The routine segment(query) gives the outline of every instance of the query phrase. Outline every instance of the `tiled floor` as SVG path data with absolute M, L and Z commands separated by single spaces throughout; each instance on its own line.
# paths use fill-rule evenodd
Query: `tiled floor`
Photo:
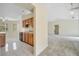
M 12 42 L 8 42 L 8 52 L 7 49 L 4 48 L 6 47 L 0 48 L 0 55 L 3 56 L 32 56 L 33 54 L 33 47 L 27 44 L 20 41 L 16 41 Z M 13 47 L 14 45 L 14 49 Z
M 61 38 L 61 37 L 57 37 L 57 36 L 49 35 L 49 39 L 48 39 L 48 48 L 41 53 L 40 56 L 79 56 L 79 41 L 76 41 L 75 38 L 71 38 L 71 39 L 73 39 L 73 40 L 70 40 L 70 38 Z M 5 48 L 4 47 L 3 48 L 0 48 L 0 56 L 33 56 L 33 47 L 29 46 L 28 44 L 25 44 L 26 43 L 20 42 L 20 41 L 15 41 L 13 42 L 13 41 L 12 42 L 10 41 L 10 42 L 8 42 L 8 51 L 7 51 L 7 48 L 5 52 Z M 16 45 L 16 47 L 15 48 L 13 48 L 13 45 Z M 16 43 L 16 44 L 13 44 L 13 43 Z M 78 40 L 78 39 L 77 39 Z M 7 51 L 7 52 L 6 52 Z
M 74 37 L 74 40 L 70 40 L 70 37 L 69 39 L 67 38 L 63 38 L 59 37 L 61 38 L 51 35 L 49 35 L 49 41 L 48 39 L 49 43 L 48 41 L 49 45 L 48 48 L 41 53 L 40 56 L 79 56 L 79 41 L 76 41 Z

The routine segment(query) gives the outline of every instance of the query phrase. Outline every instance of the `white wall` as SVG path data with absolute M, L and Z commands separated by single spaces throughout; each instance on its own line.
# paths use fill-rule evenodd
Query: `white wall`
M 49 22 L 49 33 L 53 33 L 54 35 L 54 28 L 55 30 L 54 25 L 58 24 L 56 25 L 59 25 L 59 35 L 66 36 L 75 36 L 73 37 L 77 36 L 76 37 L 78 36 L 79 38 L 79 20 L 55 20 L 57 21 L 53 21 Z
M 48 17 L 47 15 L 48 20 L 50 23 L 48 25 L 49 29 L 48 30 L 50 34 L 51 32 L 54 33 L 54 26 L 55 24 L 59 24 L 60 28 L 60 35 L 73 36 L 79 36 L 78 31 L 79 33 L 79 18 L 78 20 L 79 16 L 79 11 L 77 10 L 72 11 L 74 12 L 74 18 L 75 16 L 74 20 L 72 19 L 71 10 L 70 12 L 71 6 L 69 3 L 48 3 L 49 4 L 46 4 L 47 9 L 48 7 Z M 76 8 L 76 5 L 75 6 Z M 66 20 L 67 20 L 67 21 L 66 22 Z M 76 22 L 76 20 L 77 20 L 77 21 Z M 53 21 L 54 21 L 54 22 L 53 23 Z
M 29 13 L 31 14 L 23 15 L 22 14 L 22 18 L 23 20 L 31 18 L 34 16 L 33 13 Z
M 34 18 L 35 23 L 34 21 L 35 26 L 34 24 L 35 28 L 36 27 L 34 31 L 35 35 L 34 44 L 34 51 L 35 55 L 39 55 L 48 45 L 48 39 L 46 38 L 48 38 L 47 34 L 48 34 L 47 30 L 48 32 L 47 26 L 48 22 L 47 24 L 47 8 L 44 7 L 46 7 L 45 4 L 33 4 L 36 9 L 35 12 L 36 12 L 36 16 L 34 17 L 35 19 Z M 28 18 L 30 16 L 27 15 L 23 16 L 21 20 L 17 22 L 20 22 L 18 23 L 19 25 L 18 24 L 19 28 L 20 33 L 21 32 L 23 28 L 22 27 L 22 19 Z M 27 4 L 26 3 L 26 5 L 27 5 Z
M 47 11 L 45 7 L 45 4 L 32 4 L 35 6 L 36 10 L 35 9 L 36 14 L 35 21 L 36 25 L 35 23 L 36 29 L 35 33 L 36 31 L 35 35 L 36 37 L 34 43 L 35 41 L 35 46 L 34 44 L 35 50 L 34 49 L 35 55 L 39 55 L 48 45 L 48 38 L 47 33 L 48 35 L 47 30 L 48 32 L 47 27 Z
M 18 26 L 17 28 L 18 22 L 16 21 L 11 21 L 8 20 L 4 22 L 9 26 L 7 26 L 8 30 L 6 32 L 6 40 L 7 42 L 14 41 L 18 41 L 19 39 L 18 30 Z M 14 26 L 14 24 L 15 24 L 15 25 Z

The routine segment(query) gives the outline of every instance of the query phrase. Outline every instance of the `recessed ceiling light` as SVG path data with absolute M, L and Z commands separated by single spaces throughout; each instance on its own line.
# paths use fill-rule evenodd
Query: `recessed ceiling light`
M 70 11 L 70 14 L 73 15 L 74 15 L 74 11 Z

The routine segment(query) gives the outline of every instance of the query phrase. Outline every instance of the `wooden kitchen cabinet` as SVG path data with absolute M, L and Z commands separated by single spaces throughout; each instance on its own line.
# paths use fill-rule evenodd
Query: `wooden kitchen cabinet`
M 23 25 L 23 27 L 26 27 L 27 24 L 29 24 L 29 21 L 26 19 L 22 21 Z
M 29 33 L 29 41 L 28 41 L 30 45 L 34 46 L 33 45 L 33 33 Z
M 33 18 L 30 18 L 29 21 L 29 25 L 33 27 Z
M 33 40 L 34 35 L 32 29 L 33 31 L 32 27 L 33 29 L 33 17 L 31 17 L 31 18 L 23 20 L 22 23 L 23 26 L 26 30 L 28 28 L 32 30 L 30 30 L 27 32 L 28 31 L 22 32 L 20 34 L 20 40 L 32 46 L 34 45 L 34 41 L 33 43 L 34 39 Z
M 4 47 L 5 45 L 5 34 L 0 34 L 0 47 Z
M 33 28 L 33 16 L 32 18 L 26 19 L 22 21 L 23 27 L 25 27 L 26 29 L 27 25 L 30 26 L 30 24 Z
M 26 43 L 32 46 L 34 45 L 33 41 L 34 41 L 33 37 L 33 33 L 25 32 L 20 32 L 20 39 L 21 41 Z
M 24 41 L 25 42 L 29 44 L 28 40 L 29 42 L 29 33 L 24 33 L 24 39 L 23 37 Z

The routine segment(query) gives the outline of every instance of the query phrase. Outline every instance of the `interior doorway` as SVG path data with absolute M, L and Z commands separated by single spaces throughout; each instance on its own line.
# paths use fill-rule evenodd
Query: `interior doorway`
M 54 25 L 55 30 L 54 28 L 54 34 L 59 35 L 59 25 Z

